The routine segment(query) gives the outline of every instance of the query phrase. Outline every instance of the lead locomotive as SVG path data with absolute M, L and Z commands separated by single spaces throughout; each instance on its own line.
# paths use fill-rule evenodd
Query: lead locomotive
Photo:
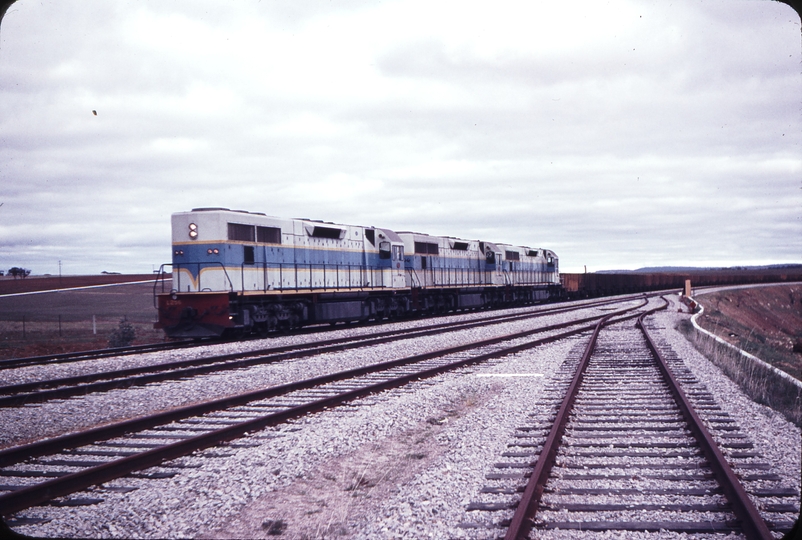
M 218 337 L 227 334 L 263 333 L 313 324 L 358 321 L 461 310 L 509 306 L 544 300 L 559 289 L 558 257 L 550 250 L 359 226 L 343 225 L 304 219 L 282 219 L 261 214 L 217 208 L 202 208 L 172 215 L 172 286 L 160 279 L 156 284 L 157 328 L 163 328 L 170 338 Z

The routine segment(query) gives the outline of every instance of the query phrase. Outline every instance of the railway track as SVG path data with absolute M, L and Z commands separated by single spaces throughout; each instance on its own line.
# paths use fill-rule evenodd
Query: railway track
M 56 354 L 31 357 L 4 359 L 0 360 L 0 370 L 12 369 L 29 366 L 47 365 L 78 362 L 105 358 L 170 350 L 198 346 L 198 343 L 193 340 L 178 341 L 137 345 L 125 347 L 80 351 Z
M 732 534 L 765 539 L 745 533 L 744 523 L 683 415 L 673 408 L 664 383 L 656 381 L 644 339 L 633 326 L 635 317 L 658 306 L 656 300 L 623 314 L 622 306 L 600 306 L 614 316 L 599 333 L 597 350 L 591 355 L 562 439 L 534 509 L 521 498 L 541 461 L 554 419 L 575 376 L 581 355 L 554 354 L 551 347 L 524 354 L 518 353 L 552 341 L 561 352 L 583 344 L 602 315 L 576 314 L 573 326 L 535 330 L 443 348 L 390 361 L 342 371 L 187 406 L 0 451 L 0 513 L 12 527 L 30 531 L 75 535 L 76 514 L 93 516 L 95 531 L 104 519 L 117 523 L 115 514 L 136 515 L 144 501 L 190 482 L 201 470 L 221 494 L 229 482 L 216 476 L 243 455 L 256 456 L 259 463 L 280 448 L 273 466 L 261 468 L 254 483 L 252 469 L 230 481 L 263 485 L 277 465 L 294 479 L 297 470 L 284 464 L 310 454 L 306 444 L 327 445 L 312 435 L 334 422 L 340 441 L 341 422 L 353 428 L 379 410 L 393 409 L 397 400 L 408 404 L 417 403 L 421 395 L 442 395 L 441 387 L 470 389 L 478 381 L 489 381 L 487 375 L 538 371 L 529 358 L 549 358 L 548 374 L 558 372 L 532 405 L 536 414 L 520 425 L 527 406 L 518 406 L 493 439 L 499 448 L 509 432 L 515 433 L 473 503 L 459 496 L 457 520 L 450 521 L 449 530 L 457 529 L 463 515 L 472 517 L 460 527 L 471 539 L 503 536 L 561 538 L 569 531 L 615 536 L 631 532 L 644 537 L 654 529 L 688 535 Z M 762 457 L 701 383 L 695 380 L 659 334 L 653 341 L 746 492 L 772 532 L 786 531 L 799 508 L 798 491 L 779 481 L 771 464 Z M 530 509 L 520 521 L 525 527 L 513 533 L 515 513 L 525 507 Z M 461 493 L 478 493 L 484 473 L 479 465 L 472 488 Z M 195 529 L 170 529 L 184 532 L 152 534 L 161 537 L 195 535 Z M 424 425 L 440 425 L 441 416 L 422 417 Z M 289 521 L 292 532 L 306 519 L 298 517 Z M 336 410 L 300 420 L 303 415 L 331 408 Z M 296 440 L 296 431 L 302 442 L 295 447 L 278 441 Z M 426 459 L 416 449 L 404 459 Z M 282 497 L 273 483 L 268 496 Z M 340 496 L 358 496 L 355 487 Z M 164 521 L 166 514 L 144 519 Z M 64 506 L 85 506 L 68 512 Z M 455 371 L 441 380 L 431 378 Z M 444 478 L 454 471 L 441 471 Z
M 183 340 L 166 342 L 136 345 L 125 347 L 81 351 L 21 358 L 0 359 L 0 371 L 30 366 L 37 366 L 81 362 L 112 357 L 117 357 L 154 352 L 166 351 L 185 348 L 203 347 L 211 344 L 224 343 L 225 341 L 206 340 L 202 341 L 192 340 Z M 613 300 L 588 301 L 582 304 L 583 307 L 591 307 L 626 301 L 635 298 L 642 298 L 645 294 L 635 294 L 617 297 Z M 558 306 L 545 309 L 541 305 L 527 312 L 532 314 L 559 312 L 567 308 Z M 293 332 L 293 335 L 313 334 L 321 332 L 321 327 L 313 326 L 299 329 Z M 478 319 L 491 322 L 497 319 L 502 320 L 512 316 L 506 315 L 492 315 Z M 387 320 L 375 320 L 370 322 L 360 323 L 360 326 L 379 326 L 387 323 Z M 342 325 L 328 326 L 324 328 L 341 329 Z M 435 327 L 441 325 L 434 323 Z
M 790 529 L 799 510 L 797 490 L 776 485 L 777 476 L 766 472 L 769 468 L 729 416 L 722 412 L 715 399 L 674 355 L 663 353 L 643 325 L 642 314 L 637 326 L 601 321 L 582 355 L 567 362 L 551 384 L 550 398 L 539 403 L 546 408 L 518 431 L 483 491 L 482 499 L 472 503 L 467 510 L 486 515 L 465 527 L 505 528 L 506 540 L 545 536 L 567 530 L 601 533 L 743 534 L 747 538 L 767 539 Z
M 97 496 L 71 495 L 126 475 L 136 475 L 146 478 L 161 478 L 178 474 L 183 464 L 170 461 L 206 448 L 221 445 L 269 426 L 279 424 L 309 413 L 468 366 L 488 361 L 591 330 L 594 325 L 572 321 L 571 328 L 541 336 L 543 329 L 532 330 L 380 363 L 176 409 L 0 451 L 0 477 L 7 481 L 0 488 L 0 515 L 11 518 L 11 524 L 23 523 L 25 518 L 14 514 L 41 504 L 73 505 L 98 503 Z M 606 316 L 620 319 L 633 318 L 627 313 L 643 305 L 623 308 Z
M 500 324 L 564 313 L 568 313 L 605 306 L 611 306 L 632 300 L 628 298 L 611 301 L 593 302 L 578 306 L 528 310 L 522 313 L 484 316 L 473 320 L 431 324 L 421 327 L 390 330 L 357 336 L 324 339 L 300 344 L 266 348 L 241 353 L 221 355 L 139 366 L 125 369 L 97 371 L 74 376 L 53 378 L 0 386 L 0 407 L 17 407 L 27 404 L 71 397 L 171 380 L 179 380 L 206 374 L 235 370 L 291 359 L 356 348 L 367 347 L 404 339 L 409 339 L 486 326 L 490 324 Z M 550 331 L 576 324 L 597 320 L 603 316 L 597 314 L 560 324 L 542 327 L 539 331 Z

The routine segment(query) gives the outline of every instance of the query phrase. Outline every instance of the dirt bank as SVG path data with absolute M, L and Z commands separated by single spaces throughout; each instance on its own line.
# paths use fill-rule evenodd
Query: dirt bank
M 695 298 L 705 307 L 705 312 L 698 322 L 701 326 L 733 344 L 776 366 L 797 378 L 802 380 L 802 284 L 793 284 L 732 290 L 702 295 Z

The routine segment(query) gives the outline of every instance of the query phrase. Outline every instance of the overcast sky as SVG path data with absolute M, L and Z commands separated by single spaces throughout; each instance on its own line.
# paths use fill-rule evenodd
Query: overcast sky
M 9 8 L 0 30 L 0 270 L 22 265 L 36 274 L 63 273 L 148 272 L 170 259 L 170 213 L 212 206 L 548 248 L 560 255 L 562 271 L 625 269 L 659 265 L 733 265 L 802 262 L 802 42 L 799 18 L 789 6 L 769 0 L 560 2 L 399 0 L 395 1 L 192 1 L 19 0 Z

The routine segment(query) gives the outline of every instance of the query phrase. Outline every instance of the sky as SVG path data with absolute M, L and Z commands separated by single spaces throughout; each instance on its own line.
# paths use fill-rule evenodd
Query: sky
M 770 0 L 575 1 L 303 0 L 244 0 L 229 3 L 207 0 L 17 0 L 0 24 L 0 270 L 20 265 L 37 274 L 117 272 L 149 273 L 170 260 L 170 214 L 198 207 L 218 207 L 553 249 L 565 273 L 653 266 L 719 266 L 802 263 L 802 37 L 799 17 L 789 6 Z

